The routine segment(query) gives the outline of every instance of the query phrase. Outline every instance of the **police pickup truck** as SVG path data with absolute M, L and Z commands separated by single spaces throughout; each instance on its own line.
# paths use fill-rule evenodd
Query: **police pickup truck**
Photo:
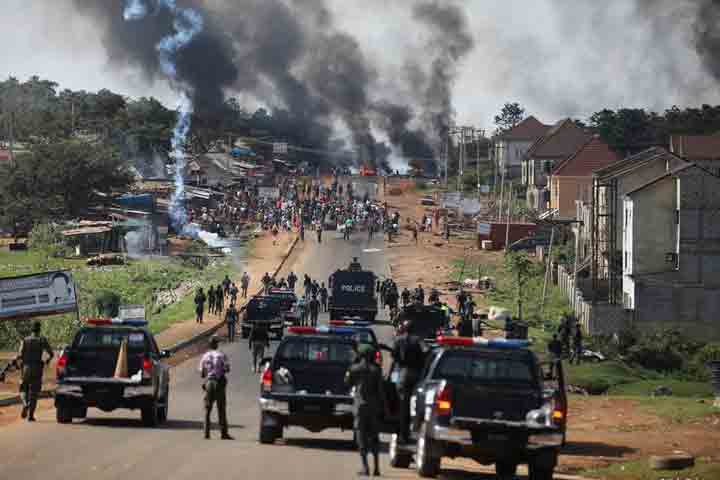
M 259 295 L 253 296 L 247 304 L 241 318 L 241 332 L 242 338 L 248 338 L 253 326 L 256 322 L 268 322 L 270 334 L 275 334 L 277 338 L 282 338 L 284 333 L 285 323 L 296 323 L 294 316 L 295 314 L 294 308 L 297 303 L 297 297 L 291 290 L 277 289 L 271 289 L 267 295 Z
M 518 464 L 525 463 L 529 465 L 530 480 L 552 480 L 561 446 L 564 442 L 567 402 L 561 367 L 558 371 L 559 380 L 554 389 L 547 389 L 538 359 L 527 347 L 527 341 L 457 337 L 441 337 L 430 353 L 410 405 L 412 434 L 417 443 L 411 446 L 398 445 L 397 435 L 392 435 L 390 449 L 391 465 L 407 469 L 414 454 L 417 469 L 421 477 L 437 477 L 443 457 L 458 457 L 471 458 L 482 464 L 495 464 L 498 479 L 514 479 Z
M 301 426 L 312 432 L 318 432 L 330 428 L 339 428 L 343 430 L 353 430 L 353 399 L 344 381 L 345 374 L 353 361 L 356 342 L 352 329 L 337 327 L 289 327 L 288 334 L 279 345 L 273 358 L 269 361 L 262 374 L 259 403 L 261 416 L 260 421 L 259 439 L 261 443 L 272 443 L 283 436 L 283 429 L 289 426 Z
M 139 320 L 121 321 L 106 319 L 88 320 L 88 325 L 79 330 L 70 346 L 63 351 L 57 362 L 57 386 L 55 394 L 56 419 L 58 423 L 71 423 L 73 418 L 86 418 L 88 407 L 94 407 L 107 412 L 117 409 L 140 409 L 144 426 L 155 426 L 167 420 L 169 401 L 169 367 L 164 360 L 170 357 L 170 353 L 159 349 L 153 336 L 146 327 L 147 323 Z M 124 355 L 121 347 L 125 342 L 126 346 Z

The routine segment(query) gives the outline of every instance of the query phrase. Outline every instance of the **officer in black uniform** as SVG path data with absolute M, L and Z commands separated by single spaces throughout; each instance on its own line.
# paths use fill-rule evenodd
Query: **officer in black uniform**
M 412 333 L 413 329 L 412 321 L 407 321 L 405 328 L 404 333 L 397 338 L 394 348 L 393 356 L 400 368 L 398 386 L 398 394 L 400 402 L 400 420 L 398 436 L 401 443 L 409 443 L 410 413 L 410 400 L 424 363 L 424 354 L 420 338 Z
M 374 460 L 374 467 L 373 476 L 380 477 L 379 460 L 379 428 L 378 421 L 381 414 L 385 412 L 385 398 L 383 386 L 382 370 L 375 362 L 375 351 L 370 345 L 362 344 L 357 349 L 358 359 L 346 373 L 345 381 L 347 385 L 354 388 L 354 427 L 362 463 L 362 469 L 358 474 L 362 476 L 368 476 L 370 472 L 367 459 L 368 452 L 372 453 Z
M 24 339 L 21 343 L 17 360 L 21 361 L 22 371 L 22 379 L 20 387 L 20 393 L 23 405 L 21 416 L 31 422 L 35 421 L 34 413 L 36 409 L 38 397 L 41 390 L 43 373 L 44 367 L 52 360 L 54 353 L 47 339 L 40 335 L 41 330 L 41 326 L 40 322 L 34 322 L 32 328 L 32 334 Z M 43 362 L 43 353 L 45 352 L 50 356 L 47 360 Z
M 228 334 L 228 338 L 229 342 L 234 342 L 235 335 L 238 319 L 238 312 L 234 304 L 231 304 L 226 313 L 225 319 L 227 326 Z

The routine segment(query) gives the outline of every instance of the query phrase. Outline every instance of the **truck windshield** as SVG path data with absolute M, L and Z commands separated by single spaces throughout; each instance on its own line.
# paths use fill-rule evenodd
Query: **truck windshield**
M 345 342 L 327 342 L 320 340 L 316 341 L 293 341 L 285 343 L 280 349 L 278 353 L 278 358 L 282 360 L 295 361 L 328 362 L 351 363 L 354 357 L 352 344 Z
M 89 349 L 109 347 L 119 348 L 123 340 L 127 339 L 129 349 L 140 351 L 145 349 L 145 336 L 143 332 L 138 332 L 126 330 L 103 330 L 89 329 L 80 332 L 75 343 L 75 348 L 85 349 Z
M 525 360 L 473 354 L 472 352 L 457 352 L 452 354 L 443 356 L 433 374 L 433 379 L 447 379 L 453 381 L 485 383 L 534 384 L 535 380 L 531 363 Z

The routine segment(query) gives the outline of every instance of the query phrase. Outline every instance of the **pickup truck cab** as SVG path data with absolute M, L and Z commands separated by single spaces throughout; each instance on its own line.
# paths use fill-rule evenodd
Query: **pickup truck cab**
M 482 464 L 495 464 L 498 479 L 514 479 L 518 464 L 525 463 L 529 464 L 530 480 L 552 480 L 561 446 L 564 442 L 567 402 L 561 370 L 559 372 L 560 380 L 553 390 L 545 388 L 541 366 L 534 353 L 527 349 L 527 341 L 455 337 L 441 337 L 427 358 L 425 367 L 410 403 L 412 434 L 417 444 L 407 447 L 398 445 L 396 434 L 391 439 L 390 452 L 391 464 L 396 467 L 408 467 L 414 454 L 417 470 L 421 477 L 437 477 L 443 457 L 460 457 L 473 459 Z
M 171 354 L 159 349 L 153 336 L 142 321 L 117 322 L 107 319 L 89 320 L 89 325 L 81 328 L 76 334 L 72 343 L 61 354 L 57 363 L 57 386 L 55 396 L 56 419 L 58 423 L 71 423 L 73 418 L 86 418 L 88 407 L 95 407 L 107 412 L 117 409 L 139 409 L 144 426 L 155 426 L 167 420 L 169 403 L 169 366 L 164 362 Z M 123 341 L 127 341 L 127 377 L 115 378 L 121 346 Z
M 262 374 L 259 403 L 260 407 L 260 422 L 259 441 L 268 444 L 282 437 L 284 428 L 291 426 L 301 426 L 312 432 L 318 432 L 331 428 L 338 428 L 342 430 L 353 430 L 353 398 L 344 382 L 345 374 L 353 362 L 356 342 L 351 336 L 322 331 L 322 327 L 290 327 L 287 335 L 277 347 L 274 357 L 270 359 Z
M 267 322 L 269 327 L 269 331 L 278 338 L 282 338 L 284 333 L 285 324 L 291 314 L 293 305 L 297 300 L 294 293 L 290 292 L 290 295 L 279 294 L 259 295 L 253 296 L 247 304 L 241 316 L 241 322 L 240 322 L 242 338 L 248 338 L 254 324 L 258 322 Z

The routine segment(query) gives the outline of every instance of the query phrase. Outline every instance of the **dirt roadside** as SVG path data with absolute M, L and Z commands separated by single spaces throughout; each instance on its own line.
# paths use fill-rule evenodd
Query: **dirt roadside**
M 288 256 L 289 251 L 295 240 L 297 234 L 284 232 L 278 236 L 277 245 L 273 245 L 269 235 L 265 232 L 259 236 L 255 240 L 249 256 L 244 261 L 243 269 L 247 271 L 251 279 L 249 292 L 257 292 L 261 287 L 261 279 L 265 272 L 272 274 L 286 257 L 285 265 L 292 265 L 302 255 L 304 243 L 298 242 Z M 198 324 L 193 318 L 173 323 L 170 327 L 156 336 L 160 348 L 168 348 L 204 332 L 213 327 L 221 324 L 224 319 L 217 315 L 206 314 L 204 323 Z M 0 400 L 16 396 L 18 392 L 19 382 L 19 376 L 16 372 L 7 376 L 6 381 L 0 384 Z M 201 353 L 205 348 L 205 344 L 198 344 L 177 352 L 170 360 L 171 365 L 177 365 Z M 0 428 L 19 419 L 20 406 L 15 405 L 0 408 Z M 43 391 L 48 391 L 54 389 L 55 367 L 54 362 L 46 368 L 43 385 Z M 43 409 L 53 408 L 52 400 L 47 399 L 40 401 L 38 408 Z M 242 270 L 233 280 L 239 285 Z M 244 305 L 245 300 L 239 299 L 240 306 Z M 220 330 L 219 334 L 224 335 L 225 331 Z
M 604 467 L 611 464 L 671 453 L 676 450 L 681 450 L 712 462 L 720 462 L 720 414 L 686 423 L 673 423 L 640 407 L 637 400 L 607 396 L 597 397 L 572 396 L 570 401 L 568 442 L 557 471 L 567 473 L 576 473 L 586 469 Z M 473 239 L 451 238 L 449 244 L 437 233 L 420 232 L 417 247 L 410 231 L 404 228 L 391 244 L 386 241 L 386 253 L 393 278 L 401 289 L 406 286 L 411 289 L 421 283 L 427 293 L 433 286 L 443 293 L 442 299 L 455 306 L 455 294 L 447 291 L 447 285 L 452 271 L 451 262 L 466 255 L 475 264 L 478 257 L 482 263 L 500 265 L 503 259 L 502 252 L 479 252 Z M 391 212 L 399 211 L 403 228 L 409 219 L 420 220 L 425 212 L 430 212 L 432 207 L 423 207 L 420 203 L 421 193 L 410 190 L 401 195 L 385 197 Z M 490 307 L 481 295 L 476 295 L 475 300 L 480 309 Z M 478 465 L 472 461 L 454 461 L 465 468 Z M 477 277 L 473 272 L 467 272 L 466 277 Z

